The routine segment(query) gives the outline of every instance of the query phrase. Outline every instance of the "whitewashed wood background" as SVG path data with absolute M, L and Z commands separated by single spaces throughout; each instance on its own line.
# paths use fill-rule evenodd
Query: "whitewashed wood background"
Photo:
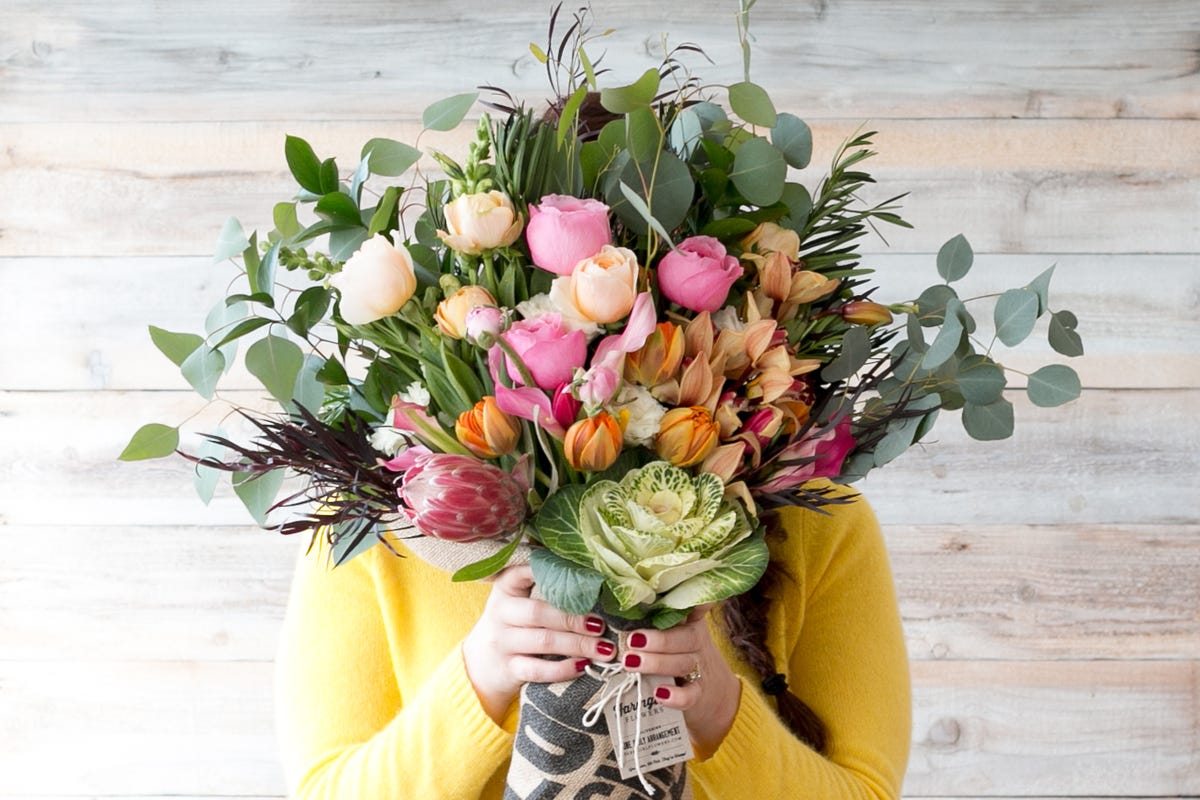
M 875 170 L 886 191 L 911 191 L 906 214 L 918 227 L 869 244 L 886 285 L 911 291 L 933 276 L 933 254 L 944 239 L 966 232 L 996 288 L 1020 284 L 1056 262 L 1055 305 L 1076 311 L 1089 354 L 1077 362 L 1087 390 L 1075 405 L 1046 411 L 1018 402 L 1018 437 L 996 445 L 969 445 L 953 420 L 945 420 L 934 443 L 871 478 L 864 486 L 884 522 L 895 566 L 915 678 L 914 750 L 905 795 L 913 798 L 1200 797 L 1200 144 L 1200 4 L 1193 0 L 895 0 L 760 0 L 753 13 L 754 75 L 785 108 L 812 122 L 820 161 L 863 120 L 880 130 Z M 281 152 L 286 132 L 350 163 L 364 140 L 378 134 L 411 141 L 426 103 L 491 81 L 533 100 L 544 94 L 541 72 L 525 45 L 545 38 L 543 3 L 352 2 L 0 0 L 0 466 L 0 797 L 277 797 L 283 790 L 272 737 L 271 660 L 296 545 L 256 530 L 227 490 L 206 509 L 193 496 L 187 466 L 177 461 L 118 465 L 114 458 L 141 422 L 179 422 L 202 405 L 150 343 L 145 325 L 193 331 L 232 273 L 208 257 L 226 215 L 258 227 L 291 188 Z M 632 78 L 654 63 L 661 33 L 701 44 L 716 63 L 702 73 L 716 83 L 739 79 L 732 2 L 595 2 L 598 26 L 617 28 L 607 47 L 615 77 Z M 236 399 L 259 394 L 235 377 Z

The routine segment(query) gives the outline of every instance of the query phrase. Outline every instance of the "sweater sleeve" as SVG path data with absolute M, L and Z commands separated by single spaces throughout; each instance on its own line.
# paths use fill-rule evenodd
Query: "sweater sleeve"
M 805 797 L 874 800 L 893 800 L 899 797 L 910 745 L 911 715 L 908 663 L 891 572 L 879 527 L 865 499 L 860 498 L 827 516 L 786 508 L 781 520 L 789 538 L 785 544 L 792 581 L 785 580 L 772 607 L 792 618 L 772 621 L 772 649 L 781 663 L 779 647 L 787 649 L 786 664 L 780 663 L 792 691 L 822 719 L 828 731 L 826 753 L 817 753 L 794 737 L 775 714 L 774 705 L 757 686 L 743 679 L 741 703 L 732 728 L 712 758 L 692 764 L 692 776 L 705 795 L 715 798 Z
M 504 779 L 500 768 L 510 755 L 512 737 L 484 713 L 466 674 L 459 646 L 453 647 L 414 696 L 401 698 L 368 553 L 330 571 L 323 557 L 314 553 L 299 560 L 277 658 L 277 732 L 290 793 L 294 798 L 479 798 L 490 781 Z

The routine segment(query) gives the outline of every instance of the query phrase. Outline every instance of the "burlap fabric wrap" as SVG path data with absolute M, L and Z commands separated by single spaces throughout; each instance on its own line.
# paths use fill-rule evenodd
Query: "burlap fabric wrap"
M 643 777 L 654 794 L 648 793 L 637 775 L 623 780 L 607 723 L 602 713 L 590 728 L 582 721 L 587 710 L 603 691 L 605 681 L 586 673 L 570 681 L 550 684 L 526 684 L 521 691 L 518 721 L 510 768 L 506 781 L 505 800 L 570 800 L 603 796 L 607 800 L 639 800 L 653 796 L 659 800 L 693 800 L 685 763 L 643 773 Z M 411 552 L 436 567 L 451 572 L 495 553 L 503 544 L 491 541 L 462 543 L 439 540 L 415 534 L 407 520 L 398 520 L 395 529 Z M 625 647 L 624 631 L 642 627 L 643 623 L 613 618 L 597 611 L 607 622 L 606 636 L 617 645 L 616 664 L 621 660 Z M 528 563 L 530 548 L 523 544 L 510 563 Z

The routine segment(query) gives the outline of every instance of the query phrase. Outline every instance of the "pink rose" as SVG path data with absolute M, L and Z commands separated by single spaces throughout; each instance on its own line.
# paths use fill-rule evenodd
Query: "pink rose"
M 548 314 L 529 320 L 514 322 L 502 336 L 524 363 L 537 386 L 548 391 L 572 380 L 575 370 L 584 364 L 587 354 L 587 343 L 585 334 L 581 331 L 572 331 L 564 327 L 559 314 Z M 520 372 L 513 363 L 507 363 L 508 376 L 516 383 L 523 384 Z
M 733 284 L 744 272 L 736 257 L 728 256 L 723 245 L 715 237 L 695 236 L 685 240 L 660 260 L 657 270 L 660 291 L 669 300 L 692 311 L 716 311 L 723 305 Z
M 562 275 L 570 275 L 577 263 L 598 253 L 602 247 L 611 243 L 611 231 L 608 220 L 608 206 L 594 199 L 581 199 L 563 195 L 546 195 L 538 205 L 529 206 L 529 220 L 526 226 L 525 236 L 533 263 L 542 269 Z

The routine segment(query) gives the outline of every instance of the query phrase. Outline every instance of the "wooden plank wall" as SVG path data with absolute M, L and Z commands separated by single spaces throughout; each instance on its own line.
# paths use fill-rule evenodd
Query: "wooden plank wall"
M 759 1 L 753 13 L 754 75 L 780 103 L 813 123 L 820 162 L 863 121 L 881 130 L 876 171 L 885 191 L 911 191 L 906 214 L 918 227 L 870 244 L 882 281 L 900 293 L 933 275 L 933 252 L 947 237 L 965 231 L 996 281 L 1015 286 L 1056 262 L 1056 305 L 1076 310 L 1086 342 L 1083 399 L 1063 409 L 1035 411 L 1017 394 L 1018 438 L 990 446 L 969 445 L 952 419 L 936 439 L 864 484 L 887 529 L 910 647 L 915 687 L 914 749 L 905 794 L 914 798 L 1200 797 L 1200 159 L 1200 5 L 1193 0 Z M 227 214 L 259 226 L 290 187 L 281 156 L 285 132 L 348 161 L 371 135 L 413 140 L 427 102 L 492 81 L 534 101 L 546 92 L 526 43 L 543 40 L 545 6 L 505 0 L 476 5 L 365 0 L 356 3 L 4 0 L 0 7 L 0 316 L 6 330 L 0 377 L 0 797 L 277 797 L 283 790 L 271 732 L 271 660 L 296 546 L 255 530 L 228 491 L 202 507 L 182 463 L 116 464 L 115 457 L 140 422 L 181 420 L 202 406 L 145 336 L 146 323 L 192 331 L 231 275 L 207 257 Z M 701 44 L 716 63 L 702 73 L 716 83 L 739 79 L 732 2 L 596 0 L 598 26 L 617 28 L 606 49 L 616 77 L 633 77 L 655 62 L 660 32 Z M 254 401 L 253 384 L 234 376 L 232 398 Z

